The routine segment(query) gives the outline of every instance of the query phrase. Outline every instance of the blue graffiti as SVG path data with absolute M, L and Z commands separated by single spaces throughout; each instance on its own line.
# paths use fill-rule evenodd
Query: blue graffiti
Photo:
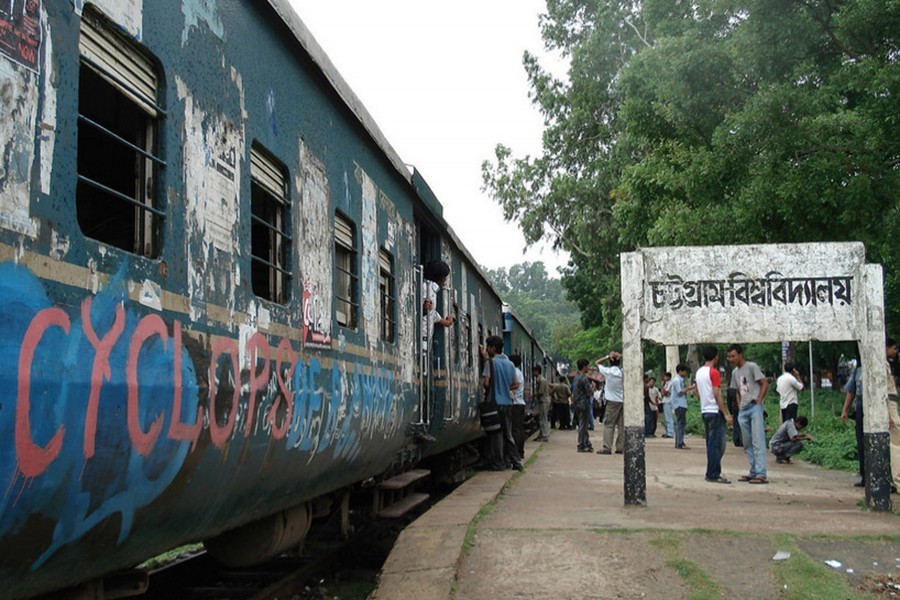
M 84 450 L 88 399 L 92 387 L 91 374 L 96 352 L 83 330 L 85 325 L 78 315 L 72 319 L 68 334 L 59 328 L 47 328 L 34 354 L 31 366 L 31 436 L 37 446 L 45 445 L 62 425 L 64 434 L 61 451 L 39 477 L 27 478 L 20 474 L 15 443 L 16 411 L 15 394 L 7 394 L 0 412 L 0 474 L 7 483 L 1 500 L 0 536 L 19 533 L 36 509 L 42 517 L 55 522 L 51 543 L 31 568 L 37 568 L 64 545 L 76 540 L 114 514 L 120 514 L 119 544 L 130 534 L 136 512 L 156 499 L 172 483 L 190 449 L 190 443 L 160 437 L 149 456 L 141 456 L 133 446 L 126 426 L 97 428 L 94 455 L 86 460 Z M 0 271 L 0 386 L 7 391 L 19 389 L 17 378 L 22 341 L 28 326 L 40 311 L 53 306 L 38 281 L 26 268 L 2 263 Z M 174 355 L 172 340 L 166 346 L 158 337 L 147 340 L 139 354 L 140 420 L 144 427 L 162 413 L 168 415 L 162 431 L 167 431 L 173 397 L 172 378 Z M 141 317 L 133 312 L 125 311 L 124 331 L 109 356 L 110 373 L 100 389 L 97 423 L 125 423 L 127 410 L 126 364 L 129 350 L 128 344 Z M 117 309 L 127 300 L 122 268 L 106 289 L 95 297 L 91 306 L 89 324 L 101 339 L 114 324 Z M 189 423 L 196 413 L 198 398 L 195 372 L 186 351 L 182 353 L 182 394 L 183 420 Z

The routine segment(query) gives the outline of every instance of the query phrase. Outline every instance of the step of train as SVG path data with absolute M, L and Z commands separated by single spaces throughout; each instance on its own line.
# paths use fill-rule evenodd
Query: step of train
M 431 475 L 431 471 L 426 469 L 413 469 L 390 478 L 377 484 L 373 491 L 373 513 L 379 518 L 399 518 L 427 500 L 430 496 L 426 493 L 412 491 L 416 483 Z

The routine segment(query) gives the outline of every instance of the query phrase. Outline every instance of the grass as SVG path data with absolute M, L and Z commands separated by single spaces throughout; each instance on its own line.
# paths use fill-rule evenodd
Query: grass
M 850 586 L 845 578 L 838 572 L 825 565 L 813 560 L 796 546 L 791 535 L 777 535 L 772 538 L 776 548 L 791 551 L 791 557 L 786 560 L 774 563 L 773 574 L 778 585 L 782 589 L 781 598 L 788 600 L 827 600 L 860 599 L 869 598 L 869 595 L 859 593 Z
M 202 542 L 178 547 L 159 555 L 151 558 L 137 566 L 138 569 L 154 570 L 172 563 L 179 559 L 204 551 Z
M 718 584 L 696 563 L 685 558 L 681 554 L 681 536 L 673 533 L 667 533 L 658 538 L 651 540 L 650 544 L 660 549 L 665 556 L 666 565 L 674 569 L 685 582 L 691 591 L 685 596 L 686 600 L 716 600 L 722 596 L 722 591 Z
M 788 560 L 770 563 L 771 574 L 780 592 L 778 597 L 784 600 L 863 600 L 872 596 L 856 590 L 842 574 L 811 558 L 797 547 L 794 536 L 785 534 L 771 536 L 773 548 L 787 550 L 792 554 Z M 690 600 L 710 600 L 725 597 L 725 590 L 696 563 L 685 558 L 681 551 L 682 535 L 730 535 L 730 532 L 716 532 L 705 530 L 693 530 L 682 532 L 655 532 L 660 535 L 649 543 L 659 549 L 664 556 L 666 565 L 675 570 L 690 590 L 686 598 Z M 813 536 L 813 539 L 834 539 L 839 540 L 856 539 L 852 536 Z M 871 537 L 865 536 L 859 538 L 865 541 L 879 540 L 879 536 Z M 887 536 L 887 541 L 893 541 L 894 536 Z M 753 534 L 744 534 L 749 538 Z
M 805 443 L 804 449 L 796 458 L 830 469 L 854 472 L 858 469 L 854 424 L 851 420 L 843 424 L 839 418 L 843 406 L 844 394 L 829 390 L 815 390 L 816 412 L 813 418 L 809 391 L 805 390 L 799 394 L 798 402 L 799 406 L 798 414 L 807 416 L 811 423 L 804 432 L 813 437 L 815 441 Z M 780 424 L 780 409 L 778 396 L 771 387 L 765 399 L 764 408 L 767 414 L 766 424 L 771 430 L 766 438 L 770 438 Z M 704 437 L 704 429 L 697 398 L 690 398 L 686 422 L 686 431 L 691 434 Z M 729 441 L 732 434 L 729 430 Z

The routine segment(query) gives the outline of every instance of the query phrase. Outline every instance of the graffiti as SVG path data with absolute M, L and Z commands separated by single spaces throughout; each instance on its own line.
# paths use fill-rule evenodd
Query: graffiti
M 233 439 L 262 435 L 283 443 L 285 451 L 308 453 L 307 463 L 327 452 L 330 459 L 357 459 L 366 440 L 384 439 L 403 431 L 393 371 L 352 362 L 335 361 L 326 369 L 317 358 L 302 358 L 289 338 L 272 345 L 266 336 L 256 331 L 240 342 L 227 336 L 214 338 L 208 350 L 188 342 L 180 320 L 166 321 L 156 313 L 140 316 L 126 299 L 125 266 L 98 295 L 86 297 L 71 311 L 50 301 L 40 283 L 26 268 L 0 263 L 0 359 L 7 368 L 0 371 L 0 385 L 12 392 L 0 407 L 0 475 L 6 482 L 0 501 L 0 536 L 20 531 L 34 509 L 56 522 L 52 542 L 33 567 L 37 567 L 64 545 L 74 541 L 114 513 L 121 514 L 119 543 L 128 537 L 137 510 L 150 504 L 173 482 L 189 455 L 207 435 L 212 448 L 224 452 Z M 241 365 L 242 353 L 250 364 Z

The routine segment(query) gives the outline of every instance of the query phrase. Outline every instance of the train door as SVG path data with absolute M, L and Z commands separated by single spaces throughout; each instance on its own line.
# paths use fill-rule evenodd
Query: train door
M 448 373 L 447 359 L 450 354 L 447 350 L 448 340 L 451 336 L 450 329 L 435 325 L 435 317 L 426 311 L 425 302 L 430 300 L 432 309 L 443 318 L 453 314 L 449 283 L 439 287 L 429 279 L 427 270 L 429 263 L 441 260 L 441 239 L 437 232 L 426 223 L 419 221 L 417 227 L 419 235 L 419 263 L 417 267 L 420 295 L 417 307 L 420 326 L 419 371 L 419 384 L 420 417 L 419 422 L 426 438 L 436 435 L 443 421 L 447 397 Z

